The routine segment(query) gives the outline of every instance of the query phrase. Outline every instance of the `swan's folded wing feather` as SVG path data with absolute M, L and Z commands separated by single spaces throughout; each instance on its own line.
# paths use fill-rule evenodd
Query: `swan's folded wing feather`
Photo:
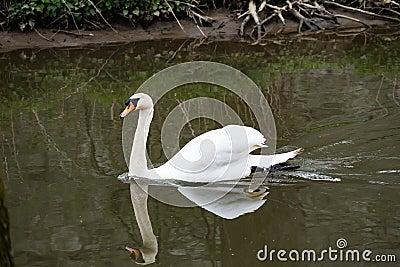
M 260 147 L 264 145 L 265 138 L 260 132 L 250 127 L 235 125 L 230 125 L 223 128 L 210 131 L 203 134 L 191 140 L 176 154 L 165 164 L 156 169 L 163 176 L 167 175 L 176 176 L 174 178 L 188 180 L 195 180 L 197 176 L 213 181 L 217 179 L 225 180 L 231 178 L 232 180 L 244 177 L 250 173 L 250 168 L 248 168 L 248 153 L 256 146 Z

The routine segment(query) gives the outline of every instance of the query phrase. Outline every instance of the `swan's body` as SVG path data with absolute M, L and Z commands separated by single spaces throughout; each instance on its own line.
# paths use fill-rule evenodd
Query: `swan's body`
M 272 165 L 285 162 L 301 153 L 303 149 L 299 149 L 286 153 L 274 155 L 251 155 L 250 152 L 261 147 L 266 147 L 264 136 L 256 129 L 249 127 L 237 125 L 229 125 L 222 128 L 210 131 L 198 136 L 190 141 L 176 154 L 167 162 L 163 165 L 157 168 L 151 169 L 147 169 L 147 162 L 145 154 L 147 138 L 151 121 L 153 116 L 153 103 L 151 99 L 147 94 L 139 93 L 130 97 L 126 103 L 127 107 L 120 115 L 124 117 L 133 110 L 139 110 L 139 116 L 137 128 L 131 150 L 129 169 L 129 175 L 137 176 L 152 179 L 175 179 L 193 182 L 212 182 L 228 180 L 235 180 L 249 176 L 251 172 L 251 167 L 255 166 L 263 168 L 268 168 Z

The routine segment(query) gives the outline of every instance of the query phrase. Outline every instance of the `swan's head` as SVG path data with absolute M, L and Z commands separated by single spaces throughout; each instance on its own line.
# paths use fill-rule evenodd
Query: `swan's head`
M 133 248 L 126 246 L 125 249 L 129 251 L 131 253 L 130 258 L 135 262 L 139 264 L 144 264 L 146 263 L 143 257 L 143 255 L 141 251 L 137 248 Z
M 146 94 L 142 93 L 138 93 L 133 95 L 125 102 L 126 107 L 124 111 L 120 114 L 121 119 L 122 118 L 129 114 L 131 111 L 138 110 L 149 109 L 153 108 L 153 102 L 150 96 Z
M 154 248 L 145 248 L 145 247 L 138 249 L 140 248 L 133 248 L 126 246 L 125 249 L 131 253 L 130 257 L 136 264 L 141 265 L 147 265 L 155 262 L 155 258 L 157 254 L 158 250 L 156 246 L 154 250 Z

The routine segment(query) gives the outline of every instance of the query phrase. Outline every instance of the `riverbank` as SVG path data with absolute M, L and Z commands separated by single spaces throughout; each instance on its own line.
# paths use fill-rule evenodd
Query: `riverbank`
M 176 21 L 156 21 L 145 29 L 140 26 L 134 27 L 129 24 L 118 23 L 111 25 L 114 27 L 105 30 L 93 31 L 79 31 L 75 30 L 67 31 L 47 29 L 38 29 L 35 31 L 24 33 L 16 30 L 8 32 L 0 32 L 0 53 L 7 52 L 13 50 L 28 48 L 40 48 L 73 47 L 91 45 L 111 45 L 144 41 L 176 39 L 230 40 L 248 40 L 250 44 L 255 41 L 248 37 L 245 38 L 239 37 L 238 32 L 242 22 L 234 19 L 235 15 L 230 12 L 226 9 L 211 10 L 207 15 L 215 20 L 211 27 L 197 27 L 193 20 L 187 19 L 179 21 L 184 29 L 180 27 Z M 351 13 L 352 17 L 360 19 L 372 27 L 370 29 L 364 25 L 357 22 L 345 19 L 339 19 L 340 26 L 333 25 L 325 22 L 324 27 L 338 31 L 347 31 L 352 28 L 351 33 L 355 34 L 373 29 L 378 26 L 385 27 L 389 31 L 398 29 L 398 24 L 389 23 L 385 21 L 375 19 L 365 15 Z M 278 21 L 269 24 L 266 30 L 267 34 L 260 43 L 275 38 L 285 36 L 297 37 L 312 34 L 314 35 L 324 31 L 323 30 L 298 33 L 298 22 L 289 20 L 284 25 Z M 345 15 L 350 13 L 342 10 L 336 10 Z M 248 27 L 247 37 L 250 32 L 252 27 Z

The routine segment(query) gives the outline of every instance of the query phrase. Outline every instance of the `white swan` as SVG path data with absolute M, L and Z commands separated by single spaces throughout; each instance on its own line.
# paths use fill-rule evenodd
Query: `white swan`
M 250 176 L 253 167 L 268 168 L 275 164 L 282 163 L 298 155 L 303 151 L 301 148 L 290 152 L 273 155 L 254 155 L 248 154 L 254 150 L 262 147 L 266 147 L 264 136 L 256 129 L 244 126 L 234 125 L 225 126 L 223 128 L 210 131 L 198 136 L 190 141 L 176 154 L 167 162 L 161 166 L 153 169 L 148 169 L 146 157 L 146 145 L 150 124 L 153 117 L 153 103 L 151 97 L 143 93 L 138 93 L 131 96 L 126 102 L 126 108 L 120 115 L 121 119 L 134 110 L 139 110 L 139 116 L 137 128 L 134 137 L 129 163 L 129 175 L 153 179 L 175 179 L 193 182 L 213 182 L 229 180 L 236 180 Z

